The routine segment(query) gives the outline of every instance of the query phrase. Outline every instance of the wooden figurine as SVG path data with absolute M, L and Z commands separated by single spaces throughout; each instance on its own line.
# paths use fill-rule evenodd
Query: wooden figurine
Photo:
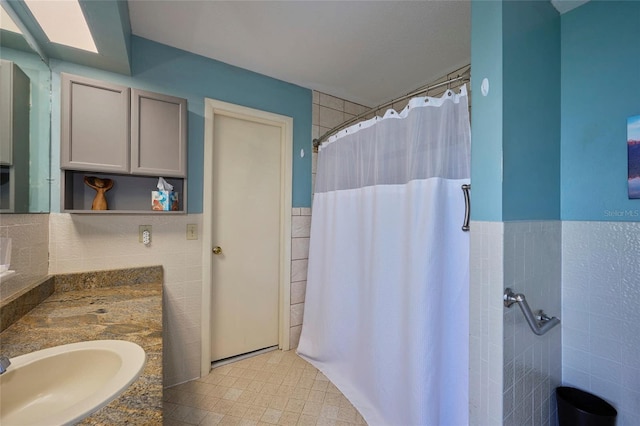
M 105 196 L 105 192 L 109 190 L 113 187 L 113 179 L 104 179 L 93 176 L 85 176 L 84 179 L 85 184 L 97 191 L 97 192 L 92 204 L 92 210 L 108 210 L 107 201 Z

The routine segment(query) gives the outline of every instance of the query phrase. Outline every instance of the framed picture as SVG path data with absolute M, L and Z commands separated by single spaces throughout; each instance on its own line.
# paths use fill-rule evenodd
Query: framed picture
M 630 199 L 640 199 L 640 115 L 637 116 L 629 117 L 627 121 L 627 135 L 628 157 L 628 195 Z

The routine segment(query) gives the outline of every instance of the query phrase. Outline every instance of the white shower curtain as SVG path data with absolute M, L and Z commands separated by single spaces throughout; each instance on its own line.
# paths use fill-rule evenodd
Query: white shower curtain
M 466 425 L 468 421 L 468 337 L 469 236 L 460 230 L 464 216 L 464 201 L 461 185 L 470 181 L 470 131 L 466 87 L 462 86 L 459 94 L 449 91 L 440 98 L 414 98 L 400 114 L 390 110 L 384 116 L 350 127 L 333 137 L 320 147 L 313 205 L 305 311 L 298 353 L 324 373 L 357 408 L 369 425 Z

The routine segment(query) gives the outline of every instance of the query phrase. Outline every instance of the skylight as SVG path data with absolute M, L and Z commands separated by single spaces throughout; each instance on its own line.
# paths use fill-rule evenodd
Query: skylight
M 0 29 L 20 34 L 22 34 L 22 32 L 11 17 L 4 8 L 4 4 L 0 9 Z
M 51 42 L 60 44 L 91 52 L 98 53 L 96 46 L 81 8 L 78 0 L 60 0 L 56 1 L 36 0 L 24 0 L 36 20 Z

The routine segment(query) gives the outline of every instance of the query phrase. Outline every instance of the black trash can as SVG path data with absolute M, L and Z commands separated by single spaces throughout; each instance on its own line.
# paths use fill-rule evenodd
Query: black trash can
M 602 399 L 594 395 L 576 388 L 568 387 L 558 387 L 556 390 L 559 426 L 615 426 L 617 412 L 615 408 Z

